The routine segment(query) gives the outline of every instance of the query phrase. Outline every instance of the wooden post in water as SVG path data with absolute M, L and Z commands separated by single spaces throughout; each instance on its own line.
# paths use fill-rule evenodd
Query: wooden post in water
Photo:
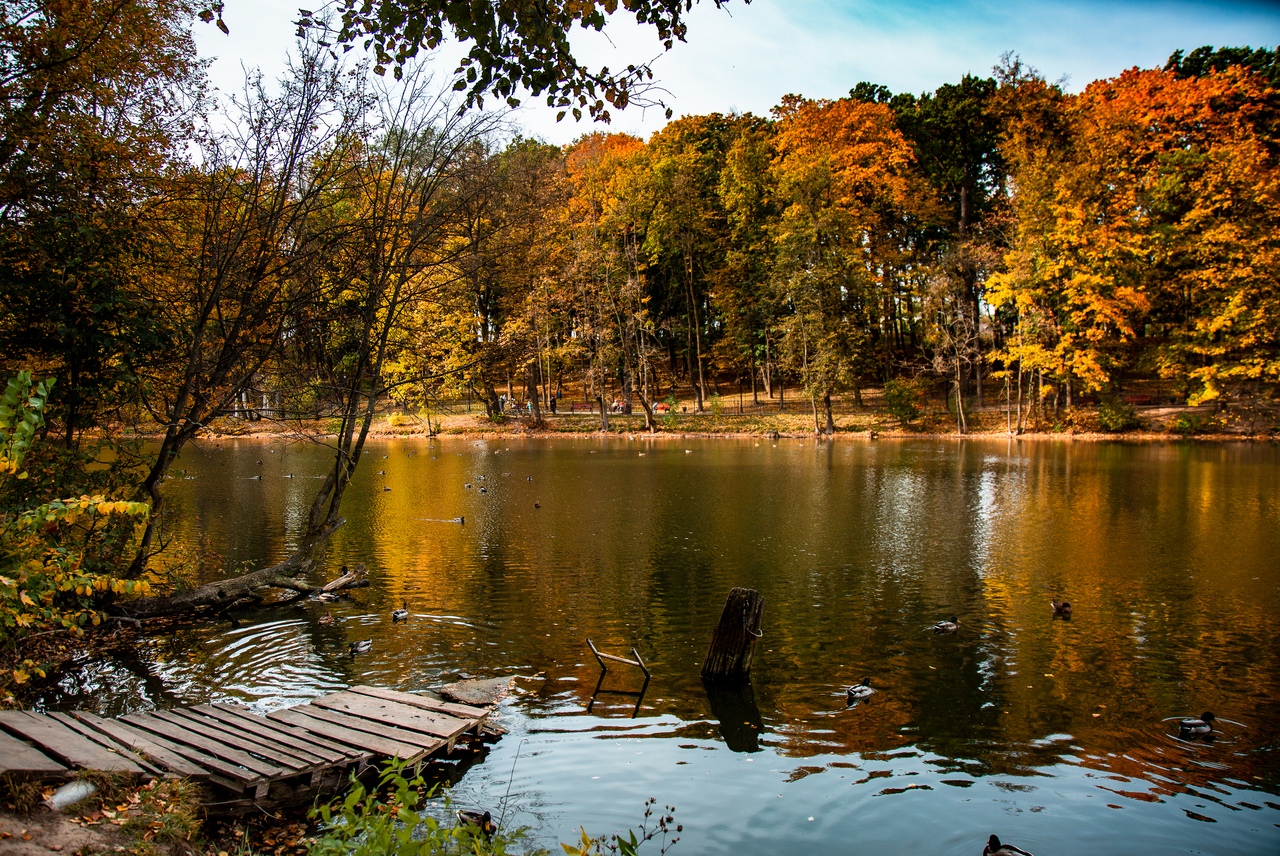
M 713 633 L 708 653 L 701 671 L 702 680 L 709 682 L 735 682 L 748 680 L 754 647 L 757 639 L 762 635 L 761 627 L 764 599 L 756 590 L 733 587 L 729 593 L 720 619 Z

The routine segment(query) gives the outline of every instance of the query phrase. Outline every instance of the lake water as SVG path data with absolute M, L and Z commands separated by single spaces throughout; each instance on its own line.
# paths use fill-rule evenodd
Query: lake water
M 238 625 L 224 622 L 149 637 L 137 656 L 87 663 L 37 700 L 49 708 L 83 707 L 105 712 L 233 699 L 267 710 L 360 682 L 419 690 L 462 677 L 524 676 L 501 710 L 508 733 L 483 762 L 459 771 L 458 800 L 500 812 L 544 846 L 636 824 L 648 796 L 672 805 L 684 831 L 675 854 L 978 853 L 990 832 L 1038 854 L 1280 854 L 1280 448 L 1273 444 L 1149 444 L 977 441 L 647 440 L 388 441 L 372 444 L 344 504 L 348 520 L 329 549 L 329 565 L 367 563 L 373 585 L 330 607 L 339 621 L 321 628 L 322 605 L 248 613 Z M 165 532 L 176 545 L 217 551 L 228 567 L 279 560 L 297 539 L 326 457 L 314 446 L 226 440 L 187 450 L 167 487 L 178 515 Z M 732 585 L 758 589 L 767 601 L 750 687 L 709 693 L 697 677 L 712 628 Z M 643 677 L 620 666 L 593 698 L 600 672 L 583 639 L 619 655 L 635 647 L 654 672 L 642 698 L 609 691 L 639 691 Z M 1219 717 L 1212 743 L 1179 740 L 1176 720 L 1207 710 Z M 869 701 L 847 709 L 844 688 L 868 676 L 878 691 Z M 1054 598 L 1073 602 L 1071 621 L 1052 620 Z M 955 614 L 960 632 L 935 636 L 930 626 Z M 352 659 L 346 643 L 372 637 L 372 653 Z M 406 600 L 413 617 L 395 626 L 388 614 Z

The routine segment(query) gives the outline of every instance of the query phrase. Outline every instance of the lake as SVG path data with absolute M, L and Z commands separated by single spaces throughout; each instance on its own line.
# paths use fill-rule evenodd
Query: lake
M 106 713 L 218 700 L 239 700 L 264 711 L 361 682 L 417 690 L 464 677 L 523 676 L 501 710 L 508 733 L 480 763 L 457 771 L 456 798 L 529 828 L 533 843 L 545 846 L 635 825 L 647 797 L 672 806 L 684 829 L 675 854 L 889 852 L 976 854 L 992 832 L 1037 854 L 1280 853 L 1280 445 L 1075 443 L 1064 441 L 609 439 L 390 440 L 372 443 L 343 505 L 348 521 L 331 542 L 328 567 L 366 562 L 372 585 L 335 604 L 257 611 L 226 621 L 149 636 L 137 654 L 83 663 L 37 700 L 50 709 L 82 707 Z M 167 487 L 176 515 L 163 533 L 177 546 L 231 569 L 283 559 L 298 536 L 327 458 L 320 448 L 276 441 L 222 440 L 187 449 Z M 750 687 L 708 691 L 698 677 L 713 626 L 733 585 L 758 589 L 767 601 Z M 603 683 L 584 638 L 617 655 L 635 647 L 654 673 L 641 698 L 642 675 L 623 666 L 610 670 Z M 1213 742 L 1179 739 L 1176 721 L 1208 710 L 1218 717 Z M 877 693 L 847 708 L 845 688 L 868 676 Z M 352 659 L 347 642 L 372 637 L 373 652 Z M 955 614 L 959 632 L 935 636 L 931 625 Z M 1073 603 L 1072 620 L 1053 620 L 1054 599 Z M 389 612 L 407 601 L 411 619 L 393 625 Z M 318 626 L 326 608 L 339 620 Z

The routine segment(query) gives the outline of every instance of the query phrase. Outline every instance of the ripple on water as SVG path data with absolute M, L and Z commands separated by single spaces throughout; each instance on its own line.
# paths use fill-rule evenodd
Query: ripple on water
M 181 697 L 197 697 L 212 673 L 219 683 L 212 696 L 215 701 L 236 701 L 262 708 L 273 708 L 307 701 L 321 694 L 338 690 L 350 684 L 331 657 L 317 651 L 313 643 L 309 624 L 299 618 L 266 622 L 207 633 L 194 656 L 156 662 L 152 668 Z

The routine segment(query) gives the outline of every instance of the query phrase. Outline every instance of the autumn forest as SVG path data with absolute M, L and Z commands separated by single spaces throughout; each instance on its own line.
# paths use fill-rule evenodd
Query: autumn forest
M 48 411 L 67 445 L 93 426 L 149 419 L 182 435 L 242 402 L 267 400 L 283 414 L 357 416 L 370 394 L 412 406 L 471 394 L 497 419 L 506 396 L 546 406 L 566 382 L 648 414 L 672 393 L 702 409 L 722 383 L 743 384 L 758 397 L 782 384 L 800 388 L 829 431 L 831 398 L 889 384 L 943 389 L 963 403 L 1097 400 L 1136 378 L 1163 378 L 1172 395 L 1193 402 L 1271 394 L 1280 375 L 1276 54 L 1263 50 L 1202 48 L 1069 94 L 1008 55 L 989 77 L 969 76 L 920 96 L 859 82 L 838 101 L 789 96 L 767 116 L 715 114 L 677 118 L 647 141 L 591 127 L 564 149 L 513 135 L 503 116 L 461 106 L 426 66 L 407 66 L 400 81 L 374 76 L 314 40 L 302 42 L 286 80 L 247 79 L 243 92 L 216 103 L 205 90 L 183 3 L 124 4 L 112 17 L 5 23 L 3 136 L 0 140 L 0 334 L 7 373 L 23 367 L 58 379 Z M 50 63 L 48 40 L 60 39 L 68 56 Z

